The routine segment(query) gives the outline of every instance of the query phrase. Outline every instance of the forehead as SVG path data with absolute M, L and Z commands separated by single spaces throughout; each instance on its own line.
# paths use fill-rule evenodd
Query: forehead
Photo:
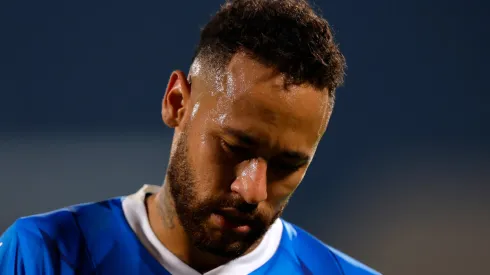
M 327 91 L 319 91 L 308 85 L 294 86 L 285 87 L 283 76 L 242 54 L 237 54 L 231 61 L 225 71 L 218 76 L 213 81 L 208 77 L 207 85 L 210 91 L 207 95 L 208 100 L 208 121 L 212 127 L 227 127 L 249 132 L 252 136 L 257 134 L 260 138 L 282 142 L 281 139 L 287 139 L 288 143 L 300 142 L 307 146 L 316 144 L 319 140 L 325 129 L 329 114 L 328 95 Z

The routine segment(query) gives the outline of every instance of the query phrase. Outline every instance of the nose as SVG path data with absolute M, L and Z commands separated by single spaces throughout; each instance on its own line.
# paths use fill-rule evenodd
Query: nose
M 267 164 L 265 160 L 259 158 L 248 161 L 238 172 L 239 173 L 236 179 L 231 186 L 231 190 L 237 193 L 249 204 L 257 204 L 267 199 Z

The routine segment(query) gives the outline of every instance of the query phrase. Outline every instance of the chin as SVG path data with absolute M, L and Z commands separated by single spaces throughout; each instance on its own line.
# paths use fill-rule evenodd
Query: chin
M 206 244 L 202 244 L 198 246 L 199 249 L 217 256 L 229 259 L 233 259 L 244 255 L 251 246 L 242 242 L 225 243 L 218 241 L 214 242 L 209 242 Z
M 201 250 L 212 254 L 220 257 L 227 258 L 231 259 L 239 257 L 245 254 L 249 249 L 256 241 L 246 239 L 249 236 L 238 235 L 231 232 L 224 232 L 221 230 L 211 229 L 207 228 L 207 230 L 203 228 L 202 233 L 204 234 L 198 234 L 199 236 L 193 235 L 194 238 L 193 242 L 197 248 Z

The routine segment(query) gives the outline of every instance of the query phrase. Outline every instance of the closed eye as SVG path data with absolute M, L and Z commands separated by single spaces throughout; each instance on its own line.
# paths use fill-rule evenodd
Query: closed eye
M 251 156 L 250 148 L 245 147 L 236 145 L 233 145 L 223 140 L 221 140 L 221 145 L 224 151 L 229 154 L 242 158 L 245 158 Z
M 275 170 L 285 172 L 294 172 L 296 171 L 305 165 L 306 165 L 306 162 L 304 161 L 295 162 L 280 160 L 275 160 L 271 162 L 271 168 L 273 168 Z

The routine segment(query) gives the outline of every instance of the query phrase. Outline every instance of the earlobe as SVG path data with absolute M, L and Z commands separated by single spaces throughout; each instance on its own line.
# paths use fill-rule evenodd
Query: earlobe
M 174 71 L 170 77 L 164 97 L 162 101 L 162 118 L 165 124 L 170 127 L 174 128 L 178 127 L 182 123 L 186 116 L 190 98 L 190 86 L 185 75 L 182 71 Z

